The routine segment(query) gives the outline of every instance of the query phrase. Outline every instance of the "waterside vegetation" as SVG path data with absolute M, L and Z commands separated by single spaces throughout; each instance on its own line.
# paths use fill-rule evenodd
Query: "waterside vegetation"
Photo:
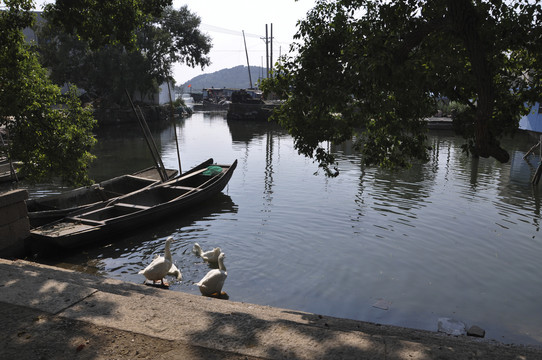
M 87 170 L 94 157 L 91 152 L 96 141 L 92 132 L 96 125 L 95 112 L 98 108 L 118 107 L 128 105 L 124 94 L 127 89 L 143 100 L 151 98 L 160 83 L 172 80 L 171 67 L 176 61 L 203 68 L 211 62 L 207 55 L 211 46 L 210 38 L 197 30 L 201 20 L 184 6 L 179 10 L 172 9 L 172 0 L 124 0 L 113 2 L 86 0 L 75 2 L 61 0 L 45 5 L 43 17 L 46 21 L 37 26 L 34 12 L 35 2 L 28 0 L 7 0 L 0 14 L 0 118 L 0 127 L 9 139 L 8 146 L 2 148 L 2 155 L 23 162 L 20 170 L 27 180 L 34 182 L 57 178 L 70 185 L 90 184 Z M 33 44 L 26 42 L 22 31 L 27 28 L 35 29 L 43 41 Z M 61 90 L 67 83 L 70 89 L 63 94 Z

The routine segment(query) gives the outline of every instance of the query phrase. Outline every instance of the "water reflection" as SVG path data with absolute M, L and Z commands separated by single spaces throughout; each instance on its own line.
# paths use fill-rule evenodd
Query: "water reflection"
M 265 161 L 264 184 L 264 200 L 270 205 L 272 199 L 273 189 L 272 191 L 273 183 L 273 149 L 274 141 L 272 132 L 268 131 L 266 135 L 266 157 Z
M 249 143 L 255 139 L 259 138 L 266 134 L 270 133 L 282 136 L 287 134 L 276 122 L 254 121 L 249 121 L 229 119 L 228 118 L 227 123 L 232 139 L 233 143 Z
M 518 148 L 518 143 L 507 143 L 513 157 L 512 164 L 500 164 L 490 159 L 471 159 L 461 152 L 461 140 L 446 134 L 431 136 L 432 147 L 429 163 L 416 164 L 410 169 L 392 173 L 366 168 L 346 150 L 352 148 L 346 145 L 333 149 L 340 154 L 341 164 L 347 173 L 353 168 L 345 162 L 359 165 L 361 175 L 357 182 L 358 192 L 355 198 L 357 215 L 350 218 L 360 227 L 355 233 L 364 239 L 361 245 L 364 252 L 371 254 L 371 258 L 363 257 L 372 265 L 361 268 L 366 272 L 373 267 L 378 270 L 372 277 L 382 280 L 401 283 L 402 269 L 419 269 L 418 276 L 427 278 L 425 286 L 410 276 L 402 296 L 388 294 L 389 298 L 401 298 L 403 308 L 409 303 L 406 294 L 416 291 L 435 297 L 433 286 L 439 282 L 448 287 L 454 285 L 463 294 L 450 294 L 448 300 L 438 296 L 445 304 L 454 298 L 461 299 L 467 290 L 475 296 L 471 300 L 483 298 L 486 306 L 497 303 L 499 298 L 519 280 L 516 274 L 500 275 L 499 267 L 530 260 L 532 251 L 540 255 L 540 240 L 529 242 L 538 238 L 540 218 L 540 200 L 538 187 L 532 187 L 529 180 L 535 169 L 522 159 L 524 152 Z M 367 311 L 362 316 L 386 322 L 409 324 L 416 323 L 421 327 L 428 326 L 426 322 L 415 316 L 406 321 L 395 315 L 381 314 L 375 318 Z M 413 314 L 424 308 L 428 310 L 434 307 L 412 298 L 411 310 Z M 530 341 L 541 342 L 542 336 L 532 334 L 534 322 L 529 326 L 522 322 L 521 331 L 531 330 Z M 469 278 L 470 273 L 479 280 L 469 285 L 467 281 L 459 282 L 455 276 Z M 517 287 L 518 300 L 526 306 L 535 298 L 520 300 L 525 291 Z M 484 318 L 490 328 L 498 327 L 496 320 L 490 316 Z M 464 310 L 471 305 L 459 301 L 455 312 Z M 370 289 L 375 292 L 384 290 L 382 284 L 373 283 Z M 523 272 L 523 277 L 534 279 L 529 271 L 525 272 L 514 265 L 516 271 Z M 492 283 L 496 289 L 475 291 L 488 288 L 484 282 Z M 533 228 L 523 228 L 522 223 L 531 223 Z M 442 286 L 437 289 L 441 294 L 448 294 Z M 540 275 L 540 268 L 529 268 Z M 391 258 L 387 259 L 381 255 L 388 253 Z M 508 241 L 510 234 L 515 241 Z M 431 271 L 435 276 L 426 277 Z M 390 261 L 400 265 L 394 267 Z
M 286 136 L 286 132 L 275 122 L 255 121 L 246 121 L 242 120 L 228 119 L 227 122 L 230 133 L 232 137 L 232 143 L 244 147 L 245 154 L 244 158 L 247 158 L 251 142 L 265 139 L 265 161 L 263 181 L 263 206 L 262 213 L 270 212 L 273 198 L 273 186 L 274 162 L 280 160 L 280 138 Z M 279 151 L 274 151 L 276 146 Z M 246 165 L 246 160 L 242 162 Z M 273 158 L 278 156 L 278 159 Z

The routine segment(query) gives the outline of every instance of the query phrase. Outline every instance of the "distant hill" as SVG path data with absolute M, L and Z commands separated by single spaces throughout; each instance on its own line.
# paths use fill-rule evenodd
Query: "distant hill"
M 200 75 L 193 78 L 180 86 L 185 92 L 189 92 L 188 87 L 187 87 L 190 83 L 192 92 L 198 92 L 205 88 L 249 88 L 250 84 L 247 66 L 240 65 L 235 67 L 217 71 L 213 73 Z M 257 66 L 250 66 L 253 87 L 255 87 L 258 80 L 263 74 L 265 77 L 265 68 Z

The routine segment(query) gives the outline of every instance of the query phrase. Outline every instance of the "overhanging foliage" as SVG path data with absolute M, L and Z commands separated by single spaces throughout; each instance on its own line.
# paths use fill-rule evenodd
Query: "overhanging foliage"
M 362 1 L 344 0 L 331 1 L 318 0 L 315 6 L 298 25 L 297 42 L 281 60 L 274 77 L 263 84 L 264 90 L 276 93 L 286 101 L 275 116 L 290 132 L 300 153 L 315 158 L 330 175 L 334 159 L 321 144 L 327 141 L 337 143 L 355 137 L 367 163 L 386 167 L 407 166 L 414 160 L 425 160 L 427 156 L 425 145 L 425 119 L 433 114 L 436 100 L 444 98 L 467 107 L 455 120 L 458 129 L 467 139 L 466 149 L 477 156 L 493 157 L 502 162 L 509 161 L 508 152 L 500 147 L 499 138 L 517 130 L 519 118 L 527 112 L 526 103 L 537 101 L 540 92 L 541 54 L 541 5 L 527 1 L 437 0 Z

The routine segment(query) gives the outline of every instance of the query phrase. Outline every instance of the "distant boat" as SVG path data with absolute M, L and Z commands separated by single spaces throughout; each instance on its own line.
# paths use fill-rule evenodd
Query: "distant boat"
M 130 175 L 124 175 L 109 179 L 90 186 L 82 187 L 67 191 L 63 193 L 44 197 L 29 199 L 26 203 L 31 227 L 36 227 L 61 219 L 69 213 L 86 208 L 105 201 L 160 183 L 160 175 L 156 167 L 151 167 L 146 169 L 138 171 Z M 166 169 L 168 180 L 177 175 L 178 171 L 171 169 Z
M 281 101 L 269 100 L 264 100 L 261 93 L 250 89 L 248 90 L 241 89 L 233 93 L 231 97 L 232 101 L 228 109 L 227 116 L 227 120 L 260 120 L 267 121 L 274 111 L 277 108 L 281 105 Z
M 201 98 L 201 102 L 193 104 L 193 109 L 196 111 L 227 111 L 229 106 L 231 102 L 231 94 L 238 89 L 224 88 L 203 88 L 202 91 Z
M 237 165 L 237 159 L 230 165 L 222 165 L 212 164 L 213 159 L 209 159 L 195 168 L 169 181 L 137 191 L 71 214 L 60 220 L 31 230 L 30 247 L 53 246 L 65 248 L 74 248 L 99 242 L 111 237 L 127 233 L 137 228 L 150 223 L 154 224 L 167 217 L 176 216 L 182 216 L 182 211 L 190 209 L 197 206 L 221 192 L 229 181 Z

